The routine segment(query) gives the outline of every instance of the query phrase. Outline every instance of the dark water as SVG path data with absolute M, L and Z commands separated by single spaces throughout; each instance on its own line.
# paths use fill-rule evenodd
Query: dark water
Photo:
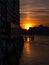
M 20 61 L 20 65 L 49 65 L 49 36 L 34 36 L 34 40 L 31 38 L 27 37 L 27 41 L 25 38 L 24 42 L 24 46 L 22 56 Z

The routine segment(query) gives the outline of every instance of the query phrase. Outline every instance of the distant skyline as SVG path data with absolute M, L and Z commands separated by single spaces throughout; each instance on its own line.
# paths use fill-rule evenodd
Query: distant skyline
M 31 23 L 33 27 L 36 26 L 37 26 L 41 24 L 42 25 L 49 26 L 49 0 L 20 0 L 20 23 L 23 28 L 23 24 L 24 25 L 29 22 L 30 23 Z

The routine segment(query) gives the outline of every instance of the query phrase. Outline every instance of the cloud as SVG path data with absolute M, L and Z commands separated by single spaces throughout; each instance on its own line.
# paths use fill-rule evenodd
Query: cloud
M 20 14 L 21 18 L 26 18 L 26 17 L 28 14 L 29 13 L 30 18 L 37 18 L 39 22 L 47 22 L 49 25 L 49 0 L 20 0 Z

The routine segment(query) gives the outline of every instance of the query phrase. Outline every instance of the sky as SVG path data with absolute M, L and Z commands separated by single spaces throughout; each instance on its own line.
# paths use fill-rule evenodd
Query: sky
M 49 26 L 49 0 L 20 0 L 20 23 L 22 28 L 23 26 L 24 25 L 28 23 L 31 23 L 33 27 L 35 26 L 42 25 Z

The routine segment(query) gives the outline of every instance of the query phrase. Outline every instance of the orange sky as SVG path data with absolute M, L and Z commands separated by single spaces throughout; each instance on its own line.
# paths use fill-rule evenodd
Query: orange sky
M 34 22 L 32 24 L 32 21 L 28 19 L 20 19 L 20 26 L 24 29 L 26 29 L 28 27 L 34 27 L 38 25 L 38 24 Z M 34 21 L 35 21 L 35 20 L 34 19 Z
M 27 27 L 33 27 L 41 25 L 48 26 L 49 26 L 49 24 L 46 22 L 38 22 L 41 21 L 37 18 L 27 19 L 28 18 L 24 19 L 26 18 L 20 18 L 20 25 L 23 29 L 27 29 Z
M 48 26 L 49 26 L 49 0 L 44 0 L 46 1 L 40 0 L 20 0 L 20 26 L 25 29 L 28 27 L 33 27 L 41 25 Z M 30 25 L 29 26 L 29 24 L 30 24 Z

